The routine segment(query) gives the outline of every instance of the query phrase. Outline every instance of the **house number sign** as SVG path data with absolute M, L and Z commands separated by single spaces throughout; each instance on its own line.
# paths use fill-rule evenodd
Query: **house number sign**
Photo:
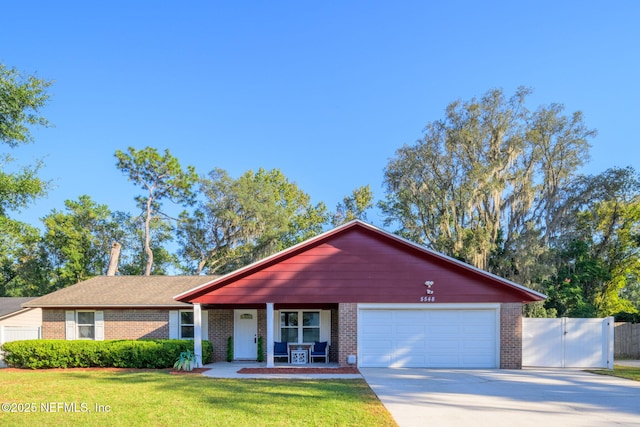
M 435 292 L 432 288 L 435 282 L 431 281 L 425 281 L 424 285 L 426 286 L 426 295 L 424 295 L 420 297 L 420 302 L 423 302 L 432 303 L 436 301 Z

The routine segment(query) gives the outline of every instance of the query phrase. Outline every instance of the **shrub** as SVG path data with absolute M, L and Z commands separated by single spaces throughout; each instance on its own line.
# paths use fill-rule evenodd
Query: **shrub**
M 257 361 L 259 362 L 263 362 L 264 360 L 263 342 L 263 338 L 260 336 L 259 338 L 258 336 L 257 347 Z
M 640 313 L 619 312 L 614 315 L 615 321 L 616 322 L 617 322 L 640 323 Z
M 226 362 L 232 362 L 234 358 L 233 343 L 233 337 L 229 336 L 227 342 Z
M 105 367 L 136 368 L 170 368 L 181 353 L 188 350 L 193 352 L 193 340 L 170 340 L 118 340 L 96 341 L 34 340 L 15 341 L 3 344 L 4 360 L 8 365 L 13 367 L 37 369 L 46 368 Z M 202 341 L 203 363 L 210 362 L 212 354 L 212 347 L 210 341 Z

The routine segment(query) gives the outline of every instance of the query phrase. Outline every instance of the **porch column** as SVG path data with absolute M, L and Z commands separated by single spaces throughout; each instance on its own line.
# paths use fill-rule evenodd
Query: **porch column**
M 267 361 L 267 367 L 270 368 L 274 367 L 274 303 L 266 303 L 266 339 Z
M 194 318 L 194 341 L 195 367 L 198 368 L 202 367 L 202 346 L 201 315 L 201 306 L 198 302 L 193 304 Z

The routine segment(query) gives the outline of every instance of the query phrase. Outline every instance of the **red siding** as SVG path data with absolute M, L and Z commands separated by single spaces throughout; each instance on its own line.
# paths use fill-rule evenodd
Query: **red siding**
M 207 304 L 245 304 L 271 302 L 278 303 L 429 303 L 427 297 L 434 297 L 433 303 L 519 302 L 536 300 L 530 293 L 467 267 L 416 248 L 408 244 L 362 227 L 353 227 L 343 232 L 315 242 L 289 253 L 222 281 L 191 295 L 187 300 Z M 433 294 L 428 295 L 425 281 L 433 281 Z

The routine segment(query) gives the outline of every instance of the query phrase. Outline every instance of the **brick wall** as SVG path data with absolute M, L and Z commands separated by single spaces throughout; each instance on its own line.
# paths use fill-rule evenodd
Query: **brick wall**
M 233 324 L 234 314 L 233 309 L 215 310 L 208 310 L 209 314 L 208 318 L 209 320 L 209 334 L 213 348 L 213 362 L 226 361 L 227 347 L 228 338 L 233 335 Z
M 347 355 L 357 355 L 357 304 L 353 303 L 340 303 L 338 310 L 338 322 L 339 326 L 338 337 L 338 362 L 340 366 L 347 366 Z
M 329 349 L 329 362 L 336 362 L 339 358 L 339 345 L 340 341 L 339 336 L 339 318 L 337 309 L 331 309 L 331 345 Z
M 43 339 L 65 339 L 65 311 L 61 310 L 43 309 L 42 314 L 43 319 L 42 328 L 42 335 Z
M 117 339 L 139 339 L 143 338 L 156 339 L 165 339 L 169 338 L 169 310 L 165 309 L 140 309 L 110 310 L 103 310 L 104 314 L 104 337 L 106 340 Z
M 522 369 L 522 303 L 501 304 L 500 315 L 500 369 Z

